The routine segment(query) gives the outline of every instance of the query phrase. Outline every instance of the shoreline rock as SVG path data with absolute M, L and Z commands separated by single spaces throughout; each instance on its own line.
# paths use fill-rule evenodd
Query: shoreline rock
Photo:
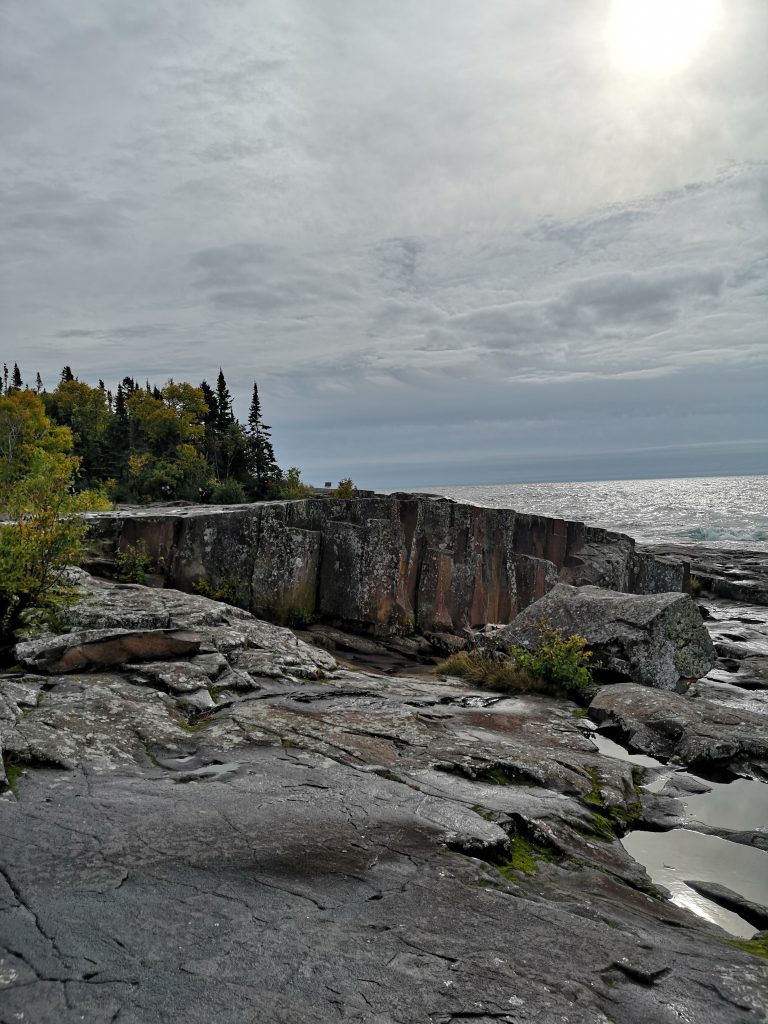
M 107 573 L 117 551 L 146 550 L 164 586 L 220 596 L 274 622 L 291 623 L 319 619 L 344 628 L 381 635 L 453 632 L 492 622 L 505 623 L 561 580 L 578 585 L 591 584 L 628 592 L 651 593 L 687 589 L 687 566 L 679 561 L 638 552 L 632 538 L 575 522 L 460 504 L 449 499 L 402 495 L 344 500 L 324 498 L 236 506 L 132 509 L 90 515 L 90 563 L 95 572 Z
M 0 676 L 0 748 L 16 779 L 0 797 L 0 1015 L 47 1024 L 139 1024 L 239 1024 L 246 1019 L 321 1024 L 340 1017 L 359 1024 L 460 1020 L 592 1024 L 596 1021 L 672 1024 L 681 1005 L 692 1024 L 759 1024 L 765 1018 L 768 965 L 728 942 L 721 931 L 668 902 L 617 839 L 635 823 L 675 824 L 675 802 L 639 790 L 644 770 L 598 753 L 571 703 L 539 696 L 508 697 L 441 680 L 358 672 L 341 667 L 328 652 L 238 608 L 175 590 L 116 584 L 78 573 L 82 599 L 63 613 L 69 632 L 33 642 L 27 662 L 51 668 Z M 110 634 L 181 631 L 200 639 L 196 653 L 141 660 L 124 648 L 105 671 L 86 659 L 75 671 L 58 672 L 58 650 L 74 650 L 93 629 Z M 325 642 L 357 647 L 360 658 L 377 654 L 326 630 Z M 660 701 L 696 703 L 689 698 L 636 687 Z

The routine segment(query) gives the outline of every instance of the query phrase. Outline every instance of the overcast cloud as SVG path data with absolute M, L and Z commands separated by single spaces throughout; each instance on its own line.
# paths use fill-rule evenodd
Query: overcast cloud
M 0 270 L 3 358 L 53 385 L 64 362 L 82 379 L 115 381 L 127 373 L 154 380 L 214 378 L 221 364 L 244 415 L 252 380 L 257 378 L 282 465 L 299 464 L 315 482 L 351 474 L 357 483 L 381 486 L 768 471 L 765 390 L 768 370 L 768 7 L 764 0 L 722 0 L 719 22 L 695 60 L 676 74 L 648 74 L 622 64 L 606 35 L 613 0 L 258 0 L 165 0 L 164 4 L 115 0 L 7 0 L 0 9 Z

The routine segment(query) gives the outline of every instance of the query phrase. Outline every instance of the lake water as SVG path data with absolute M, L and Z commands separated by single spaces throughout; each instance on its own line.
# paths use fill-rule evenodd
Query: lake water
M 514 508 L 519 511 L 576 520 L 626 533 L 641 542 L 685 544 L 698 543 L 749 550 L 768 551 L 768 475 L 723 477 L 529 484 L 510 484 L 431 487 L 425 490 L 482 506 Z

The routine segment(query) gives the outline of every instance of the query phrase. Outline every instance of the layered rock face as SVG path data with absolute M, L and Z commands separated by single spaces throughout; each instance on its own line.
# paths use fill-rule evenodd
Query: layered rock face
M 128 510 L 91 516 L 92 560 L 89 567 L 96 571 L 119 550 L 146 549 L 165 585 L 226 598 L 258 614 L 283 623 L 315 616 L 381 635 L 422 631 L 458 631 L 466 627 L 509 622 L 524 608 L 549 591 L 559 580 L 577 585 L 590 584 L 626 592 L 653 593 L 682 590 L 687 584 L 686 564 L 637 552 L 632 538 L 575 522 L 522 514 L 509 510 L 476 507 L 422 495 L 400 495 L 344 500 L 313 499 L 222 507 L 199 506 L 164 510 Z

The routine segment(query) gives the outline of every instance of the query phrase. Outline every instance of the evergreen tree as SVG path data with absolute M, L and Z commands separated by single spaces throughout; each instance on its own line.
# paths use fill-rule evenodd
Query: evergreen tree
M 232 399 L 225 380 L 221 367 L 217 379 L 216 395 L 217 413 L 216 426 L 217 430 L 223 432 L 230 424 L 234 422 L 234 416 L 232 410 Z
M 280 477 L 280 471 L 276 461 L 271 438 L 271 427 L 263 422 L 261 406 L 257 383 L 254 382 L 247 429 L 249 442 L 251 468 L 255 482 L 255 497 L 260 499 L 266 497 L 269 492 L 269 487 Z
M 35 390 L 37 394 L 39 394 L 44 391 L 43 382 L 39 371 L 36 375 L 36 381 Z
M 204 419 L 205 425 L 215 426 L 218 418 L 218 406 L 216 396 L 213 390 L 204 379 L 199 386 L 203 394 L 208 408 L 208 412 Z
M 114 412 L 117 417 L 122 420 L 127 419 L 127 413 L 125 391 L 121 382 L 117 387 L 114 405 Z
M 23 389 L 23 382 L 17 362 L 14 362 L 12 377 L 11 391 L 15 392 Z
M 65 383 L 74 380 L 74 376 L 71 369 L 69 365 L 65 365 L 62 370 L 60 376 L 60 382 Z
M 7 363 L 3 363 L 3 389 L 6 394 L 8 391 L 8 383 L 9 373 Z

